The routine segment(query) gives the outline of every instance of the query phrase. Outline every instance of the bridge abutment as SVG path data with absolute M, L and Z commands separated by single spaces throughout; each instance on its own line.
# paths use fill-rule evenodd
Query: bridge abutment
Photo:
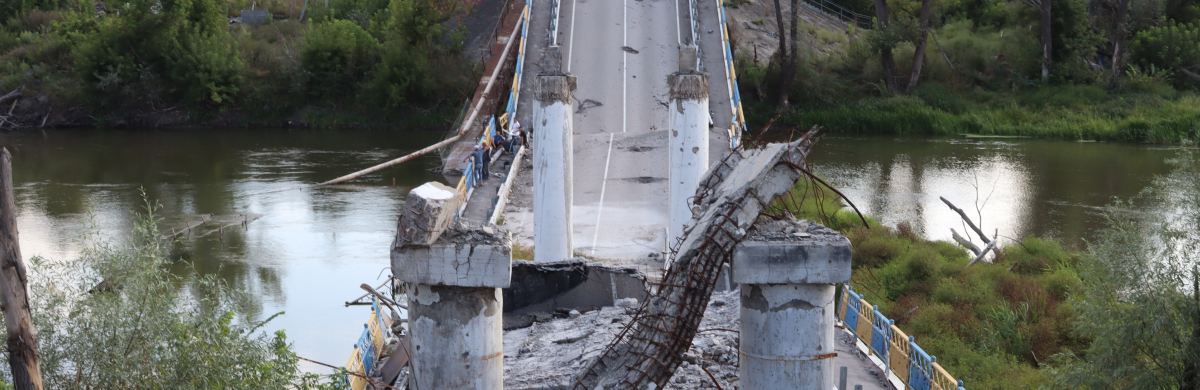
M 845 236 L 817 224 L 806 221 L 774 221 L 756 225 L 747 240 L 741 243 L 734 252 L 732 267 L 733 278 L 741 287 L 739 377 L 742 389 L 828 389 L 834 386 L 833 378 L 835 350 L 835 284 L 848 282 L 851 274 L 851 244 Z
M 535 101 L 531 134 L 533 142 L 534 248 L 534 261 L 539 262 L 562 261 L 573 257 L 572 229 L 573 129 L 572 93 L 576 86 L 575 76 L 563 73 L 561 69 L 561 53 L 557 45 L 547 49 L 546 57 L 548 73 L 538 75 L 534 87 Z
M 667 76 L 670 94 L 669 113 L 670 140 L 669 145 L 670 183 L 668 236 L 672 239 L 682 237 L 685 224 L 691 220 L 693 215 L 693 204 L 688 199 L 694 197 L 700 181 L 708 169 L 709 143 L 709 95 L 708 84 L 709 74 L 696 70 L 697 47 L 692 45 L 680 47 L 679 62 L 679 72 Z

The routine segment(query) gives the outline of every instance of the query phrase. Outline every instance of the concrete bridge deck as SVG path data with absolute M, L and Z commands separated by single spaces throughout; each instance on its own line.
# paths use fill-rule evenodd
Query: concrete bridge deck
M 666 251 L 671 241 L 667 236 L 668 213 L 668 88 L 666 76 L 677 71 L 679 45 L 693 42 L 688 0 L 561 0 L 556 40 L 562 49 L 563 71 L 576 75 L 579 84 L 574 94 L 573 242 L 575 254 L 620 262 Z M 710 72 L 710 161 L 716 161 L 729 150 L 728 129 L 732 120 L 730 90 L 726 74 L 717 1 L 697 1 L 698 43 L 701 53 L 701 70 Z M 551 0 L 531 0 L 531 17 L 522 88 L 527 91 L 543 68 L 545 48 L 550 45 Z M 532 207 L 510 207 L 505 216 L 507 227 L 516 232 L 517 240 L 532 246 Z M 533 95 L 523 92 L 518 102 L 517 117 L 526 126 L 532 124 Z

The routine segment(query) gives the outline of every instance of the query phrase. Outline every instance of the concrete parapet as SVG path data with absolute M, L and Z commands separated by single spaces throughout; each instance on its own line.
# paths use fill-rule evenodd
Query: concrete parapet
M 507 288 L 510 282 L 511 268 L 511 233 L 493 226 L 488 226 L 460 221 L 444 233 L 431 245 L 394 246 L 391 253 L 393 272 L 398 279 L 407 283 L 430 285 Z
M 748 238 L 740 244 L 734 253 L 732 264 L 733 282 L 740 284 L 831 284 L 849 282 L 851 274 L 851 244 L 847 238 L 839 233 L 818 224 L 805 221 L 794 222 L 776 221 L 757 225 L 748 234 Z

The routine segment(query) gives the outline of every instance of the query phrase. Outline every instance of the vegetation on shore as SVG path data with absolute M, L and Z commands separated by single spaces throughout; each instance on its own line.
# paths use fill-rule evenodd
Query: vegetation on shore
M 284 18 L 257 26 L 229 23 L 231 18 L 252 7 L 249 0 L 133 0 L 105 3 L 82 0 L 24 0 L 0 5 L 0 95 L 20 87 L 27 98 L 18 109 L 52 117 L 62 124 L 151 126 L 209 121 L 229 124 L 278 123 L 291 120 L 320 125 L 384 124 L 441 125 L 459 112 L 462 102 L 472 91 L 473 61 L 463 61 L 464 27 L 453 28 L 475 2 L 470 0 L 330 0 L 327 8 L 320 2 L 311 2 L 298 22 L 303 1 L 266 0 L 252 5 Z
M 1200 238 L 1193 227 L 1200 223 L 1200 158 L 1184 151 L 1173 160 L 1176 168 L 1133 199 L 1115 203 L 1105 211 L 1109 222 L 1083 252 L 1067 251 L 1058 242 L 1032 237 L 1007 241 L 990 261 L 967 266 L 972 259 L 964 247 L 949 242 L 928 240 L 918 236 L 906 222 L 890 228 L 868 219 L 869 229 L 825 187 L 815 192 L 811 184 L 801 181 L 792 194 L 806 199 L 796 217 L 820 221 L 845 233 L 854 246 L 852 286 L 916 341 L 957 379 L 963 379 L 969 389 L 1130 389 L 1193 388 L 1200 379 L 1200 309 Z
M 874 28 L 837 30 L 798 21 L 791 56 L 797 64 L 789 81 L 779 55 L 755 59 L 747 49 L 736 50 L 740 86 L 748 122 L 761 125 L 783 109 L 784 113 L 777 123 L 805 128 L 818 124 L 835 133 L 954 135 L 962 134 L 1015 135 L 1057 139 L 1171 143 L 1200 142 L 1200 5 L 1184 0 L 1043 0 L 1051 6 L 1049 20 L 1041 17 L 1041 0 L 844 0 L 839 2 L 858 12 L 875 16 L 881 7 L 891 19 L 882 23 L 876 17 Z M 794 29 L 780 22 L 786 32 Z
M 128 242 L 111 242 L 101 237 L 101 232 L 93 228 L 79 240 L 87 245 L 76 260 L 32 258 L 29 265 L 30 310 L 36 328 L 42 378 L 47 389 L 268 389 L 311 389 L 332 388 L 320 376 L 300 372 L 297 357 L 282 330 L 268 334 L 260 328 L 275 316 L 260 321 L 243 315 L 249 302 L 244 292 L 233 289 L 215 275 L 181 277 L 171 274 L 168 256 L 173 242 L 158 229 L 157 206 L 147 200 L 144 212 L 138 214 Z M 0 388 L 11 382 L 9 369 L 0 371 Z

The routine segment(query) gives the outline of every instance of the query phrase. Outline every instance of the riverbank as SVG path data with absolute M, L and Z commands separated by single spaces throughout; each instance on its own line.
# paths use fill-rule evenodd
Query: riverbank
M 256 2 L 268 19 L 252 25 L 239 14 L 253 7 L 250 2 L 234 0 L 205 0 L 186 7 L 167 7 L 144 18 L 124 17 L 100 4 L 52 4 L 0 11 L 0 129 L 59 127 L 136 128 L 278 127 L 448 129 L 460 115 L 481 74 L 480 48 L 490 37 L 505 0 L 425 2 L 402 5 L 387 1 L 367 3 L 338 0 L 305 8 L 284 0 Z M 136 1 L 125 7 L 135 9 L 158 7 L 153 1 Z M 182 36 L 174 40 L 159 39 L 168 36 Z
M 1191 145 L 1200 140 L 1200 81 L 1189 76 L 1186 68 L 1200 66 L 1200 52 L 1174 53 L 1169 46 L 1188 47 L 1195 40 L 1167 27 L 1139 25 L 1124 32 L 1126 54 L 1115 71 L 1101 33 L 1110 28 L 1099 18 L 1080 17 L 1085 11 L 1075 5 L 1054 8 L 1053 51 L 1049 65 L 1044 69 L 1038 19 L 1009 7 L 980 13 L 971 2 L 933 5 L 930 35 L 918 33 L 916 22 L 921 1 L 892 5 L 893 26 L 882 28 L 867 22 L 877 15 L 870 2 L 842 0 L 822 4 L 822 10 L 805 1 L 799 13 L 793 13 L 785 6 L 780 15 L 798 15 L 798 20 L 777 19 L 771 2 L 727 2 L 730 40 L 733 45 L 740 95 L 749 129 L 755 130 L 777 116 L 774 126 L 806 129 L 818 124 L 832 134 L 930 135 L 1001 135 L 1077 141 L 1110 141 Z M 794 64 L 788 73 L 776 50 L 783 41 L 780 30 L 796 41 L 788 54 Z M 1197 22 L 1187 12 L 1168 12 L 1157 17 L 1181 24 Z M 1164 64 L 1164 57 L 1176 56 L 1182 66 Z
M 927 135 L 978 135 L 1017 136 L 1056 140 L 1138 142 L 1172 144 L 1194 144 L 1200 140 L 1200 96 L 1188 92 L 1169 99 L 1155 94 L 1137 93 L 1109 93 L 1098 87 L 1047 87 L 1034 92 L 1007 95 L 953 91 L 941 84 L 929 83 L 917 89 L 913 96 L 868 97 L 835 107 L 796 108 L 786 112 L 776 121 L 777 125 L 807 128 L 816 125 L 823 126 L 832 134 Z M 747 122 L 752 125 L 765 123 L 778 113 L 779 107 L 771 103 L 755 102 L 747 105 Z

